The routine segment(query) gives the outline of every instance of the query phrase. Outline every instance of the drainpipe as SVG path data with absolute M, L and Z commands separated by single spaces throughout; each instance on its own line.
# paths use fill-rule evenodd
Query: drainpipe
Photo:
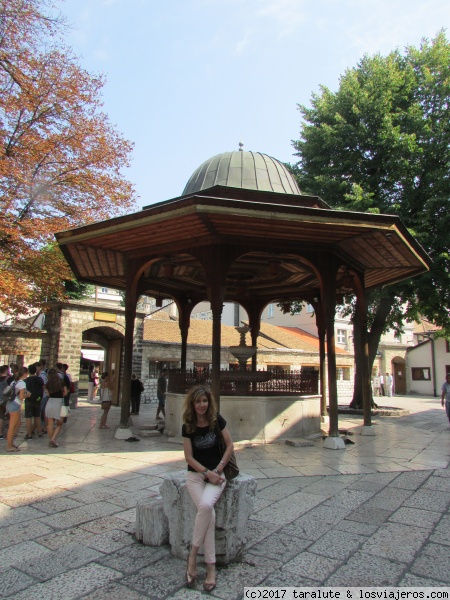
M 433 397 L 437 398 L 436 385 L 436 374 L 435 353 L 435 343 L 434 336 L 430 333 L 429 338 L 431 342 L 431 349 L 432 367 L 433 389 Z

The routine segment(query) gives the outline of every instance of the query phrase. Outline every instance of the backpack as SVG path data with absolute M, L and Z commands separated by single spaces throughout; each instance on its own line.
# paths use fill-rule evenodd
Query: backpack
M 6 406 L 7 403 L 15 398 L 15 383 L 14 379 L 8 386 L 7 379 L 3 380 L 5 381 L 0 382 L 0 390 L 2 391 L 1 404 L 2 406 Z

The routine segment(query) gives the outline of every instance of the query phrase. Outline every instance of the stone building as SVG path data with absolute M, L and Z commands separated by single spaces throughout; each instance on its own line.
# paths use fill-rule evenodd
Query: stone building
M 124 308 L 115 303 L 74 300 L 55 304 L 42 321 L 42 329 L 36 328 L 29 330 L 13 326 L 0 328 L 0 364 L 15 362 L 26 365 L 45 357 L 49 366 L 59 361 L 69 364 L 69 369 L 77 388 L 81 375 L 79 369 L 82 344 L 87 341 L 98 344 L 105 352 L 104 370 L 116 370 L 123 360 Z M 178 319 L 164 311 L 159 311 L 146 319 L 144 313 L 138 313 L 135 324 L 133 356 L 133 370 L 144 383 L 146 400 L 154 400 L 156 396 L 156 381 L 162 367 L 180 368 L 181 336 Z M 297 328 L 283 328 L 263 323 L 258 339 L 257 369 L 261 370 L 280 369 L 286 372 L 299 371 L 303 368 L 319 369 L 319 341 L 317 337 Z M 212 321 L 192 319 L 191 323 L 186 365 L 188 369 L 211 368 L 211 350 Z M 340 403 L 351 399 L 353 385 L 353 355 L 337 348 L 338 386 Z M 239 334 L 234 327 L 222 324 L 221 368 L 225 369 L 238 364 L 236 360 L 227 347 L 239 344 Z M 119 391 L 122 374 L 120 366 L 116 379 L 117 393 L 113 395 L 116 404 L 119 400 Z

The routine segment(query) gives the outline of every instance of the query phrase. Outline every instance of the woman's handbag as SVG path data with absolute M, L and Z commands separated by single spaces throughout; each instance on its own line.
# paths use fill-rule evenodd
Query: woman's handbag
M 60 414 L 60 418 L 64 418 L 68 417 L 69 413 L 70 413 L 69 406 L 65 406 L 64 403 L 61 407 Z
M 223 470 L 226 480 L 231 480 L 239 475 L 239 469 L 237 464 L 236 457 L 234 451 L 233 452 Z M 226 450 L 226 446 L 224 438 L 222 433 L 218 427 L 219 431 L 219 447 L 221 455 L 223 456 Z

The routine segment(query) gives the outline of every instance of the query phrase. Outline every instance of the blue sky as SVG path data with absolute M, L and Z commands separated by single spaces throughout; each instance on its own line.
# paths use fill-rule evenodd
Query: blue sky
M 312 94 L 324 85 L 335 91 L 345 69 L 355 66 L 363 54 L 386 53 L 396 48 L 419 44 L 423 37 L 432 38 L 443 27 L 450 36 L 450 3 L 443 0 L 315 0 L 65 0 L 60 8 L 73 26 L 66 39 L 78 56 L 80 64 L 90 72 L 106 74 L 107 82 L 103 91 L 104 109 L 117 129 L 135 144 L 131 168 L 125 174 L 136 187 L 140 206 L 179 196 L 193 171 L 206 159 L 224 151 L 237 150 L 239 141 L 244 141 L 244 149 L 263 152 L 284 162 L 295 162 L 291 140 L 298 138 L 301 123 L 296 104 L 308 104 Z

